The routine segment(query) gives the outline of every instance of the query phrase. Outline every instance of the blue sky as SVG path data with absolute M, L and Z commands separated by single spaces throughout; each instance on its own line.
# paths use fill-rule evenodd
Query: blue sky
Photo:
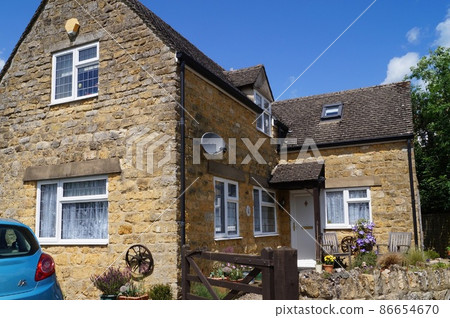
M 450 46 L 450 2 L 441 0 L 319 0 L 242 1 L 230 0 L 224 1 L 188 0 L 140 0 L 148 7 L 210 57 L 227 70 L 261 64 L 265 65 L 275 98 L 284 99 L 369 86 L 401 80 L 411 65 L 438 45 Z M 0 68 L 6 60 L 39 4 L 40 0 L 3 1 L 0 6 Z M 340 35 L 341 36 L 308 70 L 304 72 Z M 286 89 L 302 73 L 301 77 L 281 96 Z M 360 17 L 346 32 L 342 34 L 359 16 Z M 370 8 L 360 16 L 371 4 Z

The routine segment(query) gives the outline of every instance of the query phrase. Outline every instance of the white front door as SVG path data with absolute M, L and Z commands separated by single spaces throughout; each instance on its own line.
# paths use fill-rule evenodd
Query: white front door
M 313 196 L 304 192 L 302 193 L 291 192 L 290 202 L 291 206 L 291 240 L 292 248 L 297 249 L 298 267 L 314 267 L 316 263 L 315 259 L 316 255 L 316 247 L 314 219 L 314 203 Z

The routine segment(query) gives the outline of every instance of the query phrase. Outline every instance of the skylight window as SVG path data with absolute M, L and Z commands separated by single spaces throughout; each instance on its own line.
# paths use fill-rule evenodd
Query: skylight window
M 321 119 L 323 120 L 334 119 L 338 119 L 342 117 L 342 103 L 335 103 L 337 104 L 332 104 L 324 105 L 322 111 Z

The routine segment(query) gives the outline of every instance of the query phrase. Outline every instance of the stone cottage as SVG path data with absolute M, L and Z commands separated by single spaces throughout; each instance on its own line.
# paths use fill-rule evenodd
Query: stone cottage
M 266 71 L 262 65 L 231 71 L 224 70 L 137 0 L 43 0 L 0 73 L 0 216 L 18 219 L 34 229 L 44 249 L 54 257 L 60 282 L 67 299 L 97 298 L 99 293 L 90 282 L 90 275 L 101 273 L 111 264 L 124 266 L 124 255 L 132 244 L 142 244 L 150 249 L 155 263 L 153 272 L 146 280 L 146 284 L 169 283 L 175 292 L 179 290 L 181 246 L 206 247 L 212 250 L 257 253 L 264 247 L 291 246 L 299 249 L 299 266 L 311 266 L 319 253 L 313 239 L 305 248 L 292 219 L 297 218 L 317 239 L 322 231 L 347 231 L 353 219 L 349 215 L 349 206 L 356 203 L 361 215 L 375 220 L 380 240 L 386 240 L 388 231 L 397 230 L 420 233 L 414 222 L 417 188 L 410 144 L 412 130 L 408 83 L 402 83 L 274 103 Z M 302 154 L 314 154 L 309 158 L 298 160 L 298 153 L 305 141 L 313 141 Z M 327 205 L 327 200 L 343 202 L 338 209 Z

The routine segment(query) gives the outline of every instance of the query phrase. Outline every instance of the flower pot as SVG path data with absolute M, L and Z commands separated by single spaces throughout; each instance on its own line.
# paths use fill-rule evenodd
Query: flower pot
M 326 272 L 331 273 L 333 272 L 333 269 L 334 265 L 332 265 L 324 264 L 323 267 Z
M 118 300 L 148 300 L 149 298 L 148 294 L 143 294 L 145 295 L 137 296 L 126 296 L 122 295 L 118 296 Z
M 115 300 L 117 299 L 117 295 L 106 295 L 102 294 L 101 296 L 100 294 L 100 299 L 103 300 Z

